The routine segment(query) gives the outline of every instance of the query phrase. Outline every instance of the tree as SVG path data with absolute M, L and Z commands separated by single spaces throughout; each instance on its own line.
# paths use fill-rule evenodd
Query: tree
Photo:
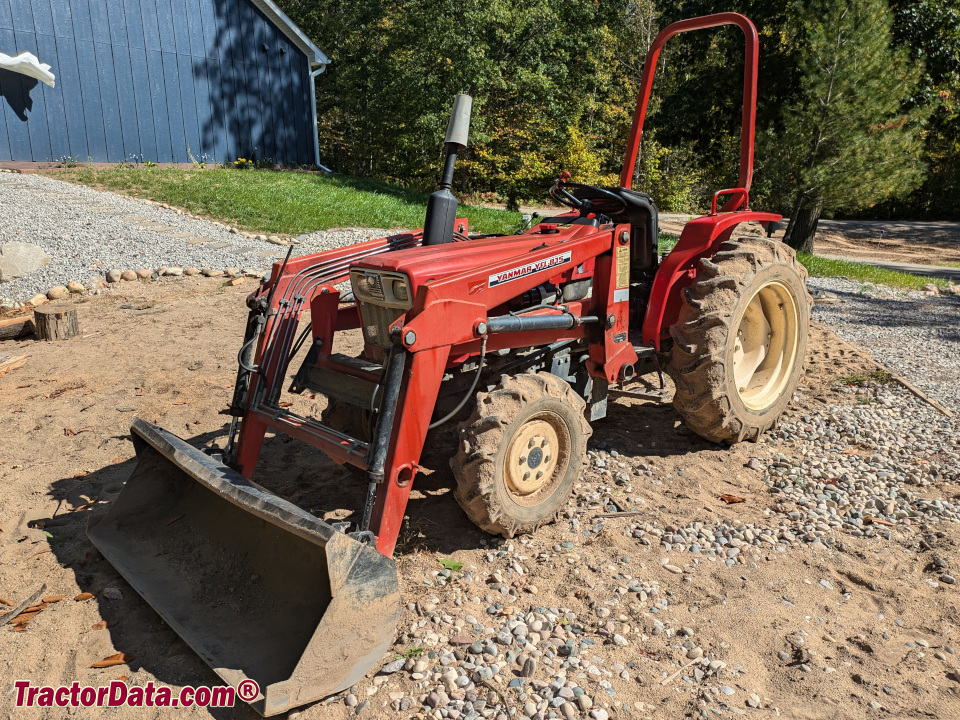
M 608 182 L 618 173 L 635 94 L 618 64 L 619 36 L 626 13 L 650 0 L 571 0 L 563 5 L 530 0 L 280 0 L 281 6 L 327 53 L 333 63 L 317 83 L 321 158 L 339 172 L 372 176 L 426 189 L 435 185 L 443 161 L 442 140 L 453 95 L 462 91 L 475 97 L 469 147 L 461 156 L 456 176 L 457 190 L 511 200 L 542 198 L 550 183 L 568 161 L 581 182 Z
M 960 219 L 960 211 L 956 199 L 960 193 L 960 3 L 956 0 L 891 0 L 894 16 L 893 39 L 908 48 L 912 57 L 922 60 L 925 68 L 916 101 L 930 106 L 934 109 L 927 128 L 925 158 L 930 168 L 925 183 L 908 197 L 893 199 L 870 211 L 870 215 L 881 217 L 905 217 L 939 219 Z
M 924 176 L 922 128 L 930 110 L 926 105 L 903 110 L 916 88 L 923 68 L 910 59 L 905 49 L 892 49 L 892 16 L 885 0 L 801 0 L 793 4 L 789 30 L 799 50 L 800 90 L 798 97 L 783 109 L 783 132 L 776 142 L 781 152 L 775 163 L 788 187 L 794 188 L 786 242 L 800 251 L 813 252 L 813 239 L 821 213 L 861 208 L 918 187 Z
M 715 190 L 737 184 L 739 166 L 744 50 L 744 35 L 738 27 L 723 26 L 682 34 L 670 40 L 663 51 L 654 86 L 643 140 L 645 153 L 648 137 L 655 136 L 658 147 L 651 148 L 653 157 L 666 148 L 669 152 L 663 159 L 672 176 L 691 188 L 687 193 L 667 193 L 678 200 L 684 212 L 709 208 L 711 196 Z M 674 21 L 726 11 L 739 12 L 749 18 L 757 28 L 760 46 L 758 76 L 757 123 L 758 132 L 777 123 L 784 105 L 797 94 L 799 79 L 794 48 L 784 42 L 782 30 L 787 20 L 788 6 L 767 0 L 657 0 L 659 30 Z M 764 160 L 771 154 L 758 141 L 751 201 L 758 206 L 769 206 Z

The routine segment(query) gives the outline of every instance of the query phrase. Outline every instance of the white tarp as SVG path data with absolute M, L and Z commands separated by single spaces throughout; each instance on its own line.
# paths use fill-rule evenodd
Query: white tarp
M 46 84 L 51 87 L 55 87 L 55 77 L 50 71 L 50 65 L 40 63 L 37 57 L 28 52 L 24 52 L 14 57 L 0 53 L 0 68 L 23 74 L 36 79 Z

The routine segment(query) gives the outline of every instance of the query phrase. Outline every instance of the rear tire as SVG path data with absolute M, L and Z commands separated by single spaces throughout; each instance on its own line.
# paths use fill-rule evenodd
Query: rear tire
M 455 497 L 470 519 L 483 530 L 508 537 L 530 532 L 554 519 L 566 502 L 579 475 L 591 429 L 585 418 L 585 402 L 566 382 L 555 376 L 541 372 L 502 377 L 499 387 L 489 393 L 478 393 L 476 405 L 471 417 L 460 425 L 459 449 L 450 464 L 457 481 Z
M 806 270 L 796 259 L 795 252 L 785 244 L 760 237 L 726 241 L 711 259 L 701 259 L 697 281 L 683 291 L 683 304 L 677 323 L 670 328 L 674 343 L 667 371 L 677 387 L 673 403 L 689 428 L 709 441 L 730 443 L 759 439 L 761 434 L 774 426 L 790 401 L 805 367 L 811 301 L 806 289 Z

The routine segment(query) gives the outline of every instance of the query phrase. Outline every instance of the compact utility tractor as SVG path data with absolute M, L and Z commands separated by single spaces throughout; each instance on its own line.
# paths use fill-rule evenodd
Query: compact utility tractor
M 660 367 L 674 380 L 673 404 L 692 431 L 721 444 L 755 439 L 777 422 L 799 381 L 806 352 L 810 304 L 803 271 L 790 248 L 761 236 L 730 239 L 739 223 L 775 223 L 780 215 L 750 210 L 758 44 L 754 25 L 740 14 L 724 13 L 674 23 L 658 34 L 648 54 L 619 187 L 594 187 L 560 176 L 550 194 L 570 210 L 512 236 L 471 235 L 450 191 L 457 151 L 466 146 L 471 98 L 458 95 L 448 130 L 442 187 L 430 197 L 423 230 L 278 262 L 266 282 L 247 299 L 250 309 L 232 404 L 233 424 L 222 456 L 206 454 L 174 435 L 138 418 L 132 428 L 139 464 L 111 510 L 87 531 L 94 543 L 134 587 L 211 667 L 265 715 L 273 715 L 344 689 L 359 680 L 390 649 L 400 609 L 398 580 L 392 556 L 428 431 L 465 413 L 452 466 L 456 498 L 471 521 L 490 533 L 513 536 L 552 521 L 564 506 L 581 469 L 592 422 L 605 416 L 611 396 L 666 400 Z M 739 187 L 717 191 L 710 213 L 687 223 L 674 250 L 660 258 L 657 208 L 650 196 L 630 189 L 657 58 L 664 43 L 678 32 L 734 23 L 747 37 Z M 252 478 L 268 428 L 308 443 L 355 471 L 368 490 L 352 523 L 328 523 L 260 487 Z M 282 392 L 306 392 L 328 399 L 321 418 L 298 416 L 280 401 Z M 338 333 L 361 331 L 363 353 L 337 353 Z M 298 336 L 298 325 L 307 311 L 311 326 Z M 306 354 L 301 367 L 287 369 L 294 357 Z M 352 293 L 337 290 L 348 280 Z

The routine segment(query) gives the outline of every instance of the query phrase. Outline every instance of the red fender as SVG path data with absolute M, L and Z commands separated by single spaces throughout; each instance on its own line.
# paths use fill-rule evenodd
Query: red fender
M 686 224 L 677 244 L 660 265 L 654 280 L 642 328 L 642 339 L 644 344 L 660 350 L 661 340 L 677 320 L 682 303 L 681 291 L 694 282 L 697 275 L 699 258 L 712 257 L 718 250 L 720 245 L 728 239 L 738 223 L 755 221 L 766 223 L 779 221 L 782 216 L 778 214 L 745 210 L 698 217 Z

